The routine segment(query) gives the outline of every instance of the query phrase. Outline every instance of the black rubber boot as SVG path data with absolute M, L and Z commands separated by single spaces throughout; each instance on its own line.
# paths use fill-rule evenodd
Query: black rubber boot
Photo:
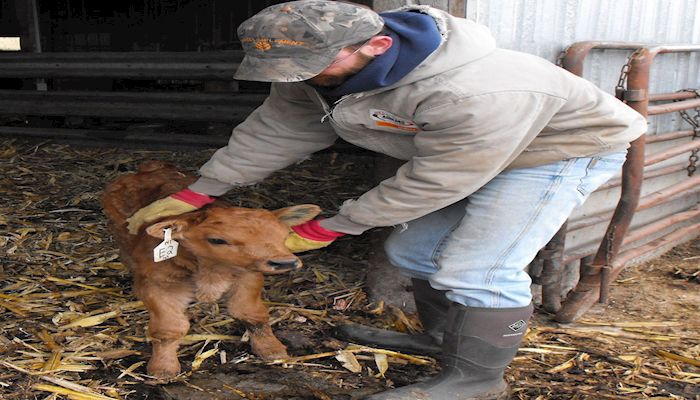
M 433 289 L 426 280 L 412 279 L 414 297 L 419 318 L 425 331 L 420 334 L 409 334 L 357 324 L 340 325 L 337 329 L 337 335 L 346 340 L 360 344 L 403 352 L 431 355 L 438 355 L 441 351 L 442 339 L 448 312 L 451 303 L 445 296 L 445 292 Z
M 504 370 L 515 356 L 527 327 L 527 322 L 532 314 L 532 305 L 520 308 L 498 309 L 472 308 L 454 304 L 450 308 L 444 339 L 441 361 L 442 370 L 439 375 L 427 381 L 384 392 L 369 397 L 365 400 L 507 400 L 511 392 L 503 377 Z

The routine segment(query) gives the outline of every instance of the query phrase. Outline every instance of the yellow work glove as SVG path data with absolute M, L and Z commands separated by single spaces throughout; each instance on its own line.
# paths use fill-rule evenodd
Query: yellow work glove
M 196 192 L 186 189 L 172 195 L 156 201 L 140 209 L 125 221 L 128 221 L 127 229 L 130 234 L 136 234 L 141 226 L 148 223 L 163 217 L 183 214 L 192 211 L 196 210 L 216 200 L 207 195 Z
M 312 220 L 301 224 L 290 227 L 290 233 L 285 242 L 286 247 L 293 253 L 298 253 L 321 248 L 328 246 L 337 238 L 346 234 L 329 230 L 320 226 L 319 220 Z

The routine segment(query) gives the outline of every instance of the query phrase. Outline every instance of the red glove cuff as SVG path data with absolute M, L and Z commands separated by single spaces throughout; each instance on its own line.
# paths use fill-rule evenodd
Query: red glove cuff
M 189 189 L 184 189 L 170 196 L 175 199 L 182 201 L 195 207 L 200 208 L 215 201 L 216 199 L 205 194 L 195 192 Z
M 336 238 L 346 235 L 343 233 L 327 230 L 319 225 L 320 220 L 312 220 L 302 224 L 293 226 L 290 228 L 296 233 L 303 238 L 321 242 L 329 242 L 335 240 Z

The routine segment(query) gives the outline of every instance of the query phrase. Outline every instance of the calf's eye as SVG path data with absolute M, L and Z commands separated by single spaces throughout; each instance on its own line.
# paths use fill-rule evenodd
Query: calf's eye
M 215 245 L 225 245 L 229 243 L 225 240 L 218 238 L 207 238 L 208 242 Z

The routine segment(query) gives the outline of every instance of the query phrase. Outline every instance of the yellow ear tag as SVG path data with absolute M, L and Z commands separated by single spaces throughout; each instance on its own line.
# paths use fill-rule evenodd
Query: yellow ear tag
M 159 262 L 175 257 L 177 254 L 178 244 L 179 243 L 172 239 L 172 229 L 167 227 L 164 231 L 164 240 L 159 245 L 155 247 L 153 251 L 154 261 Z

